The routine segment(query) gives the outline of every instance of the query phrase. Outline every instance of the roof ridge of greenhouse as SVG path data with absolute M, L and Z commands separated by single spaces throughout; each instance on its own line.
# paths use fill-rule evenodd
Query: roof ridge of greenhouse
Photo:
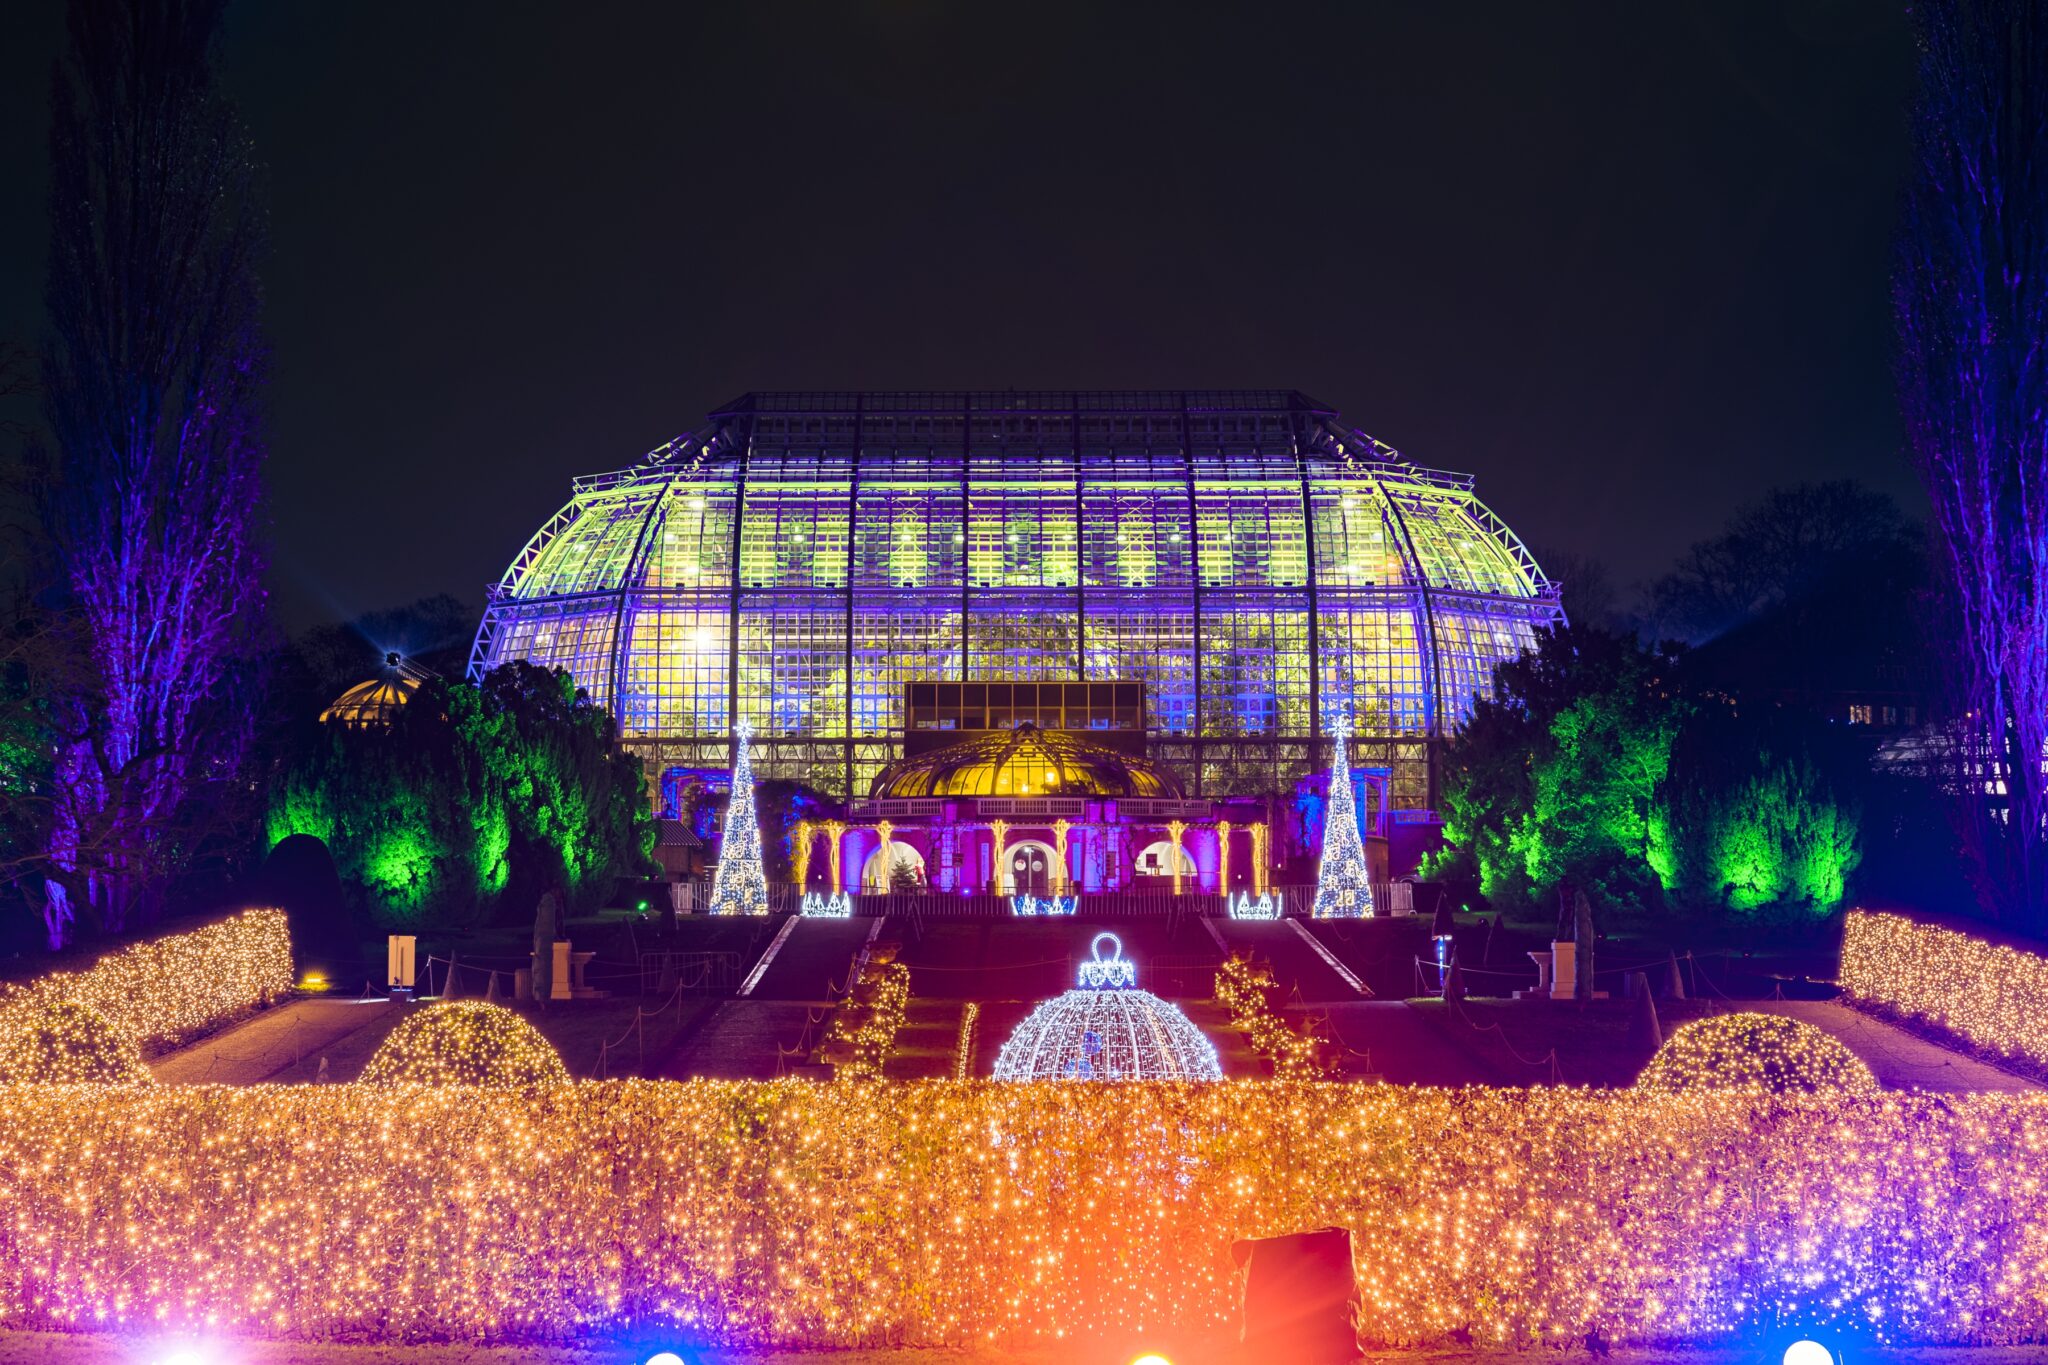
M 897 390 L 751 390 L 711 410 L 712 419 L 751 414 L 787 413 L 898 415 L 915 414 L 1001 413 L 1058 415 L 1075 413 L 1290 412 L 1336 417 L 1339 409 L 1297 390 L 1276 388 L 1214 389 L 1133 389 L 1087 390 L 1045 389 Z

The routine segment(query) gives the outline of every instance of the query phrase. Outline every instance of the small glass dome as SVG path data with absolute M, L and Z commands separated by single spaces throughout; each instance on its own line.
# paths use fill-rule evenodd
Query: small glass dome
M 881 771 L 872 787 L 871 798 L 1098 796 L 1179 799 L 1184 795 L 1179 783 L 1167 769 L 1070 732 L 1042 730 L 1028 723 L 1011 730 L 978 735 L 933 751 L 899 760 Z
M 394 653 L 386 655 L 385 669 L 382 675 L 351 687 L 334 700 L 320 715 L 320 722 L 337 724 L 350 729 L 389 728 L 396 720 L 399 709 L 410 701 L 426 674 Z
M 1015 1029 L 999 1053 L 993 1073 L 996 1080 L 1221 1081 L 1221 1063 L 1212 1043 L 1177 1006 L 1137 987 L 1135 964 L 1122 957 L 1121 943 L 1113 933 L 1101 933 L 1093 940 L 1092 959 L 1081 964 L 1077 988 L 1038 1005 Z M 1103 957 L 1105 942 L 1112 955 Z

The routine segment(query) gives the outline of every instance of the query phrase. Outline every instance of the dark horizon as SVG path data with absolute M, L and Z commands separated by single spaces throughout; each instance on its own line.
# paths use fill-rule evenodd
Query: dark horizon
M 221 72 L 270 170 L 273 578 L 281 618 L 293 629 L 450 591 L 471 602 L 567 495 L 572 476 L 627 465 L 740 392 L 770 389 L 1293 388 L 1312 394 L 1421 464 L 1473 473 L 1485 501 L 1532 546 L 1602 560 L 1623 587 L 1648 579 L 1774 484 L 1853 477 L 1921 511 L 1891 392 L 1888 271 L 1913 56 L 1905 13 L 1820 3 L 1657 13 L 1616 6 L 1574 25 L 1540 14 L 1035 10 L 1023 17 L 921 6 L 589 16 L 470 7 L 231 10 Z M 0 337 L 35 342 L 45 240 L 47 73 L 63 27 L 59 0 L 33 0 L 0 62 L 0 252 Z

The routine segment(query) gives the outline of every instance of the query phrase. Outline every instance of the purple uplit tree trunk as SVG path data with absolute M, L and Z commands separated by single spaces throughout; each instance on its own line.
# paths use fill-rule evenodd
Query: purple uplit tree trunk
M 1910 445 L 1933 501 L 1938 546 L 1956 620 L 1945 659 L 1956 725 L 1951 780 L 1959 827 L 1978 877 L 1979 898 L 2003 920 L 2041 932 L 2048 925 L 2048 579 L 2048 215 L 2048 24 L 2027 0 L 1925 0 L 1918 4 L 1921 88 L 1915 118 L 1916 162 L 1905 204 L 1894 292 L 1902 405 Z
M 58 706 L 57 800 L 50 823 L 46 924 L 53 944 L 69 936 L 82 916 L 116 932 L 154 916 L 169 878 L 193 859 L 220 804 L 242 781 L 253 721 L 238 688 L 262 615 L 259 397 L 264 355 L 253 261 L 261 240 L 250 145 L 233 111 L 213 87 L 207 59 L 223 6 L 218 0 L 74 0 L 68 16 L 69 44 L 52 86 L 52 226 L 45 398 L 59 463 L 47 510 L 78 657 L 75 682 Z

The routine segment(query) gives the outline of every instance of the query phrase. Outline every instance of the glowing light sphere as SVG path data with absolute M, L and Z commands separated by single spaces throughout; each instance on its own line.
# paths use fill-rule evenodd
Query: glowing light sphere
M 154 1079 L 143 1063 L 136 1043 L 95 1008 L 78 1002 L 59 999 L 31 999 L 0 1012 L 0 1080 L 12 1082 L 55 1083 L 148 1084 Z
M 1107 932 L 1094 939 L 1091 958 L 1080 965 L 1077 988 L 1040 1004 L 1017 1026 L 998 1054 L 993 1074 L 998 1081 L 1061 1080 L 1135 1080 L 1214 1081 L 1223 1079 L 1215 1047 L 1177 1006 L 1137 987 L 1134 963 L 1122 957 L 1120 939 Z
M 393 1030 L 363 1072 L 362 1081 L 375 1084 L 471 1085 L 524 1090 L 570 1083 L 570 1077 L 558 1054 L 540 1033 L 513 1011 L 484 1001 L 460 1000 L 432 1005 L 412 1015 Z
M 1156 1353 L 1146 1353 L 1134 1359 L 1130 1365 L 1172 1365 L 1171 1359 Z
M 1694 1021 L 1678 1028 L 1638 1076 L 1639 1089 L 1668 1093 L 1731 1090 L 1789 1093 L 1836 1091 L 1871 1094 L 1879 1088 L 1870 1069 L 1837 1039 L 1815 1026 L 1779 1015 L 1743 1012 Z
M 663 1351 L 648 1358 L 644 1365 L 686 1365 L 685 1359 L 676 1353 Z
M 1789 1345 L 1783 1355 L 1783 1365 L 1836 1365 L 1835 1355 L 1827 1346 L 1810 1339 L 1802 1339 Z

